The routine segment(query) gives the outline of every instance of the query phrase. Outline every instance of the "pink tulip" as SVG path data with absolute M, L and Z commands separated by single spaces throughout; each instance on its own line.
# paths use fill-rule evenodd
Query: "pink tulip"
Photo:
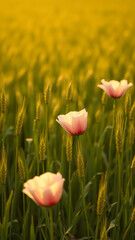
M 58 120 L 56 119 L 57 122 L 71 135 L 78 135 L 82 134 L 86 131 L 87 125 L 87 116 L 88 114 L 84 108 L 83 110 L 82 110 L 78 112 L 76 111 L 72 111 L 68 113 L 65 115 L 60 115 L 58 116 Z
M 103 85 L 97 85 L 98 87 L 102 89 L 111 97 L 115 98 L 119 98 L 123 96 L 129 87 L 133 86 L 132 82 L 131 84 L 130 82 L 128 85 L 127 80 L 121 80 L 120 82 L 115 80 L 112 80 L 108 82 L 103 79 L 102 81 L 101 79 L 101 81 Z
M 63 184 L 65 179 L 63 179 L 61 174 L 59 172 L 56 174 L 48 172 L 45 173 L 39 176 L 36 176 L 32 179 L 31 179 L 24 183 L 24 189 L 21 191 L 24 193 L 29 197 L 36 203 L 41 206 L 50 206 L 56 204 L 61 199 L 63 188 Z

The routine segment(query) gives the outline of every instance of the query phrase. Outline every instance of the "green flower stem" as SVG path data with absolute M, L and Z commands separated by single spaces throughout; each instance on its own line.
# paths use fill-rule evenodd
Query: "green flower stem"
M 111 156 L 112 142 L 114 132 L 115 126 L 115 122 L 116 108 L 116 100 L 114 97 L 113 102 L 113 121 L 111 134 L 110 138 L 109 149 L 109 171 L 111 168 Z
M 65 132 L 63 132 L 62 138 L 61 151 L 61 165 L 60 170 L 62 175 L 65 176 L 64 173 L 64 150 L 65 136 Z
M 2 117 L 3 115 L 3 122 L 2 135 L 2 146 L 4 146 L 4 139 L 5 125 L 5 113 L 3 113 Z
M 25 218 L 25 195 L 23 193 L 23 215 Z
M 4 216 L 5 207 L 6 203 L 5 190 L 5 185 L 1 185 L 2 191 L 2 220 Z
M 123 240 L 125 239 L 128 232 L 131 226 L 132 223 L 131 220 L 126 230 L 122 239 Z
M 18 154 L 18 150 L 19 140 L 19 136 L 16 136 L 16 153 L 15 166 L 15 190 L 16 192 L 17 184 L 17 166 Z
M 82 199 L 83 209 L 84 215 L 86 222 L 87 232 L 88 240 L 90 239 L 89 232 L 89 225 L 87 216 L 86 207 L 85 199 L 84 194 L 84 184 L 83 179 L 80 179 L 81 185 L 81 189 Z
M 103 131 L 104 123 L 104 105 L 102 105 L 102 109 L 101 116 L 102 117 L 101 120 L 100 135 L 101 138 L 101 136 Z
M 118 212 L 120 207 L 120 203 L 121 197 L 120 199 L 121 195 L 121 157 L 119 153 L 118 154 L 118 158 L 117 156 L 118 162 L 118 198 L 116 212 L 116 217 L 115 230 L 116 233 L 116 223 L 117 225 L 119 220 L 118 217 Z
M 9 239 L 11 240 L 12 225 L 13 221 L 13 215 L 15 211 L 16 200 L 17 186 L 17 181 L 18 183 L 17 179 L 18 175 L 17 177 L 17 167 L 18 153 L 19 138 L 18 134 L 16 137 L 16 151 L 15 166 L 15 189 L 13 197 L 12 205 L 11 210 L 11 223 L 10 228 Z
M 35 134 L 34 139 L 35 147 L 36 157 L 35 157 L 37 165 L 37 175 L 39 175 L 39 161 L 38 148 L 38 130 L 37 128 Z
M 126 116 L 124 128 L 123 137 L 125 143 L 125 136 L 127 124 L 127 116 Z M 124 142 L 123 144 L 123 149 L 124 147 Z
M 50 217 L 49 215 L 50 219 L 50 240 L 51 240 L 55 239 L 53 237 L 53 222 L 52 209 L 53 208 L 49 207 L 49 213 Z
M 100 220 L 100 216 L 97 216 L 97 222 L 96 229 L 95 240 L 97 240 L 98 234 L 99 224 Z
M 71 162 L 69 162 L 69 208 L 68 211 L 69 209 L 68 215 L 69 213 L 68 219 L 69 225 L 70 227 L 71 219 Z

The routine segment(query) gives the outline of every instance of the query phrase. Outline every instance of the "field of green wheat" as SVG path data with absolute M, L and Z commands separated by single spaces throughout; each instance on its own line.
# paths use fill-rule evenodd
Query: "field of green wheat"
M 43 0 L 15 1 L 8 0 L 1 3 L 0 12 L 0 240 L 91 240 L 135 240 L 135 234 L 135 17 L 134 12 L 135 4 L 132 0 L 128 1 L 86 0 L 81 1 Z M 122 93 L 115 94 L 116 89 L 112 89 L 111 84 L 120 86 Z

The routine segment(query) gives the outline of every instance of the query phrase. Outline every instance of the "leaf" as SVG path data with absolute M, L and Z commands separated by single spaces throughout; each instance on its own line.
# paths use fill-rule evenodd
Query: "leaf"
M 67 230 L 64 235 L 61 239 L 64 240 L 65 236 L 68 235 L 71 230 L 77 222 L 79 219 L 80 213 L 81 215 L 81 211 L 80 209 L 74 217 L 70 226 Z
M 90 188 L 90 187 L 92 183 L 90 180 L 85 187 L 84 190 L 84 196 L 86 197 L 88 195 Z
M 109 206 L 108 214 L 111 214 L 109 213 L 113 210 L 111 209 L 117 205 L 117 202 L 115 202 L 110 205 Z
M 24 219 L 22 230 L 22 238 L 23 240 L 27 239 L 28 235 L 29 219 L 29 211 L 30 207 L 28 206 Z
M 5 239 L 6 240 L 8 235 L 8 228 L 9 214 L 11 203 L 13 192 L 13 190 L 12 190 L 8 199 L 7 204 L 6 202 L 5 214 L 3 219 L 3 223 L 2 226 L 4 231 Z
M 0 222 L 0 239 L 3 240 L 5 239 L 5 237 L 4 234 L 5 236 L 2 224 Z
M 12 126 L 10 126 L 5 132 L 4 136 L 5 138 L 10 135 L 13 135 L 14 127 Z
M 110 224 L 107 230 L 107 232 L 114 228 L 115 226 L 119 226 L 115 224 L 116 219 L 113 219 Z
M 35 234 L 34 229 L 33 217 L 32 215 L 31 221 L 30 234 L 30 240 L 36 240 L 36 238 Z
M 50 224 L 48 214 L 48 209 L 45 207 L 41 207 L 41 210 L 45 219 L 45 224 L 48 229 L 50 228 Z

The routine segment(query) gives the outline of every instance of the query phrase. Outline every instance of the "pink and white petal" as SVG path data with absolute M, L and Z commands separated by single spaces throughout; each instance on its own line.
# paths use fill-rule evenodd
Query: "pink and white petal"
M 83 116 L 82 120 L 80 121 L 83 121 L 82 126 L 82 133 L 84 133 L 86 131 L 87 127 L 87 119 L 88 113 L 86 112 Z
M 115 80 L 111 80 L 109 83 L 112 87 L 114 90 L 118 88 L 120 84 L 120 82 Z
M 40 180 L 44 183 L 44 187 L 46 184 L 47 188 L 53 184 L 57 181 L 60 181 L 62 179 L 62 175 L 59 173 L 55 174 L 53 173 L 47 172 L 41 175 L 40 176 Z
M 128 84 L 127 80 L 123 79 L 125 80 L 121 80 L 120 83 L 121 86 L 127 86 Z
M 115 91 L 110 84 L 106 84 L 108 85 L 97 85 L 97 86 L 105 91 L 107 95 L 109 95 L 111 97 L 115 97 L 116 94 Z
M 122 85 L 124 86 L 118 86 L 120 87 L 116 90 L 117 94 L 117 98 L 119 98 L 123 96 L 126 92 L 128 88 L 130 88 L 133 84 L 132 83 L 126 86 Z
M 29 179 L 28 181 L 24 183 L 24 188 L 32 189 L 32 190 L 36 188 L 38 183 L 36 182 L 38 182 L 38 178 L 40 177 L 36 176 L 32 179 Z
M 73 131 L 72 127 L 69 123 L 65 122 L 62 122 L 56 119 L 56 120 L 65 130 L 67 132 L 71 135 L 75 135 L 74 131 Z
M 45 206 L 44 197 L 44 193 L 48 188 L 43 189 L 45 188 L 39 188 L 34 190 L 33 189 L 32 194 L 34 199 L 37 204 L 41 206 Z
M 110 83 L 106 81 L 103 79 L 102 78 L 101 83 L 104 85 L 109 85 Z
M 73 131 L 77 134 L 81 134 L 84 130 L 85 129 L 86 131 L 86 116 L 84 113 L 84 115 L 77 117 L 72 117 L 72 125 Z
M 22 192 L 24 193 L 36 203 L 39 204 L 35 199 L 31 192 L 27 189 L 23 189 Z
M 56 204 L 60 200 L 62 196 L 63 188 L 64 179 L 61 180 L 57 182 L 49 188 L 44 192 L 44 201 L 45 205 L 50 206 Z
M 65 115 L 60 115 L 58 116 L 58 120 L 62 122 L 68 122 L 71 126 L 72 122 L 72 117 L 70 113 L 72 112 L 69 113 Z

